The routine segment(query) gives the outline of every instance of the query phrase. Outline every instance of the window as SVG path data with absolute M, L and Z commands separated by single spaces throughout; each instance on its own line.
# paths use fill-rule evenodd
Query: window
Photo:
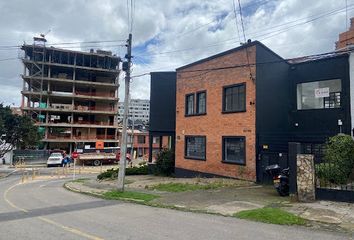
M 230 163 L 240 164 L 245 165 L 245 137 L 223 137 L 222 141 L 223 153 L 223 162 Z
M 223 88 L 223 112 L 239 112 L 244 111 L 246 110 L 245 97 L 246 99 L 245 87 L 245 83 L 241 83 L 243 84 L 232 85 L 234 86 L 228 86 Z
M 341 107 L 341 79 L 330 80 L 313 82 L 303 83 L 297 84 L 297 110 L 312 109 L 320 109 L 333 108 L 337 108 Z
M 196 102 L 197 100 L 196 110 L 197 114 L 205 114 L 206 112 L 206 92 L 200 92 L 196 94 Z
M 195 93 L 197 94 L 191 93 L 192 94 L 187 94 L 185 99 L 185 114 L 186 116 L 190 116 L 201 115 L 206 113 L 206 91 L 202 91 L 200 92 Z M 195 97 L 196 95 L 196 99 L 195 101 Z
M 185 139 L 185 158 L 195 159 L 204 160 L 206 159 L 206 137 L 204 136 L 186 136 Z
M 153 144 L 159 144 L 160 142 L 160 137 L 153 137 Z
M 145 136 L 138 136 L 138 143 L 141 144 L 145 144 Z
M 185 114 L 188 115 L 193 115 L 194 113 L 194 94 L 190 94 L 186 95 L 186 109 Z

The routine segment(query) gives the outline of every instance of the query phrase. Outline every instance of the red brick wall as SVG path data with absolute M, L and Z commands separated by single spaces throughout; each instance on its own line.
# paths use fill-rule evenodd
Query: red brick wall
M 255 105 L 250 105 L 250 102 L 255 102 L 255 85 L 254 81 L 250 79 L 250 70 L 248 66 L 214 71 L 200 72 L 184 72 L 199 69 L 205 69 L 247 64 L 246 49 L 226 55 L 177 71 L 176 115 L 176 168 L 179 168 L 225 176 L 245 179 L 250 180 L 256 180 L 255 119 Z M 246 166 L 222 163 L 222 136 L 246 136 Z M 239 83 L 246 83 L 246 112 L 222 114 L 222 100 L 223 86 L 231 85 Z M 202 135 L 206 136 L 206 161 L 184 159 L 185 135 Z M 207 90 L 207 114 L 202 116 L 185 117 L 185 94 L 194 93 L 202 90 Z M 250 63 L 254 63 L 256 47 L 251 45 L 248 49 Z M 256 78 L 254 65 L 251 69 L 253 77 Z
M 339 34 L 339 39 L 336 43 L 336 50 L 343 48 L 344 48 L 348 45 L 350 45 L 354 44 L 354 18 L 351 18 L 351 25 L 349 30 L 345 32 Z

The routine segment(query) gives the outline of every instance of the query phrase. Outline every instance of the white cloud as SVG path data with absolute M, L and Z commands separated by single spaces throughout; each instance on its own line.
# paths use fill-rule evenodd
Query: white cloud
M 188 0 L 184 1 L 172 0 L 135 0 L 135 8 L 133 34 L 134 49 L 133 54 L 134 69 L 132 75 L 156 71 L 167 71 L 208 56 L 240 45 L 234 16 L 232 0 Z M 71 42 L 97 40 L 127 39 L 128 31 L 126 1 L 71 0 L 55 1 L 37 0 L 29 1 L 13 0 L 0 2 L 0 46 L 7 45 L 20 45 L 23 41 L 30 42 L 33 36 L 51 30 L 47 36 L 48 42 Z M 284 31 L 288 27 L 302 22 L 294 20 L 300 19 L 304 21 L 345 6 L 345 1 L 333 0 L 320 1 L 310 0 L 242 0 L 246 38 L 254 40 L 260 40 L 270 48 L 284 58 L 289 58 L 303 55 L 326 52 L 334 49 L 334 43 L 337 39 L 339 33 L 346 30 L 346 16 L 345 11 L 323 17 L 308 23 L 292 27 L 288 31 Z M 23 70 L 20 61 L 1 61 L 0 66 L 0 80 L 1 88 L 0 102 L 20 104 L 22 81 L 19 76 Z M 131 90 L 133 98 L 149 98 L 149 75 L 132 79 Z M 18 57 L 18 50 L 0 50 L 0 59 Z M 120 55 L 124 55 L 125 47 L 107 47 Z M 352 17 L 354 0 L 348 0 L 348 18 Z M 120 98 L 123 99 L 124 85 L 121 81 Z M 240 34 L 241 32 L 240 19 L 238 19 Z M 267 39 L 270 35 L 283 31 Z M 100 46 L 114 45 L 105 43 Z M 184 51 L 177 51 L 182 49 L 189 49 Z M 164 54 L 158 53 L 171 52 Z

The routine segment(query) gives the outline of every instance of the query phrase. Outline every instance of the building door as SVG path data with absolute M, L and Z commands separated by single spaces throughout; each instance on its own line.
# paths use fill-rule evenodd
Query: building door
M 264 151 L 259 154 L 257 162 L 257 181 L 263 184 L 272 184 L 272 178 L 266 173 L 265 168 L 270 165 L 277 164 L 283 169 L 288 167 L 288 154 L 286 153 L 265 152 Z

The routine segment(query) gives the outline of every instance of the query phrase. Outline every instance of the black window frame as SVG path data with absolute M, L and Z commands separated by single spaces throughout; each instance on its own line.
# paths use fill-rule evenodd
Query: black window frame
M 195 115 L 205 115 L 207 111 L 207 94 L 206 90 L 201 91 L 197 92 L 195 94 L 196 97 L 195 98 Z M 199 95 L 204 93 L 205 95 L 205 103 L 204 112 L 199 112 Z
M 145 144 L 146 142 L 146 136 L 144 135 L 139 135 L 138 134 L 137 139 L 138 144 Z M 144 141 L 142 142 L 139 140 L 144 139 Z
M 184 158 L 187 159 L 195 160 L 206 161 L 206 147 L 207 143 L 206 136 L 204 135 L 185 135 L 184 148 Z M 187 156 L 187 139 L 190 138 L 204 138 L 204 157 L 199 157 L 191 156 Z
M 246 99 L 247 95 L 246 90 L 246 83 L 244 82 L 242 83 L 240 83 L 231 85 L 223 86 L 222 93 L 222 113 L 231 113 L 246 112 Z M 226 110 L 226 90 L 230 88 L 234 88 L 237 87 L 244 87 L 244 99 L 243 108 L 239 110 Z
M 325 78 L 327 79 L 314 80 L 295 83 L 295 87 L 296 89 L 295 93 L 296 99 L 295 97 L 296 104 L 295 109 L 300 112 L 301 111 L 321 111 L 335 109 L 342 109 L 343 107 L 344 96 L 343 89 L 343 79 L 341 78 Z M 323 97 L 323 106 L 320 108 L 312 108 L 298 109 L 298 96 L 297 98 L 298 92 L 297 93 L 298 85 L 310 83 L 321 82 L 326 81 L 330 81 L 333 80 L 339 80 L 341 85 L 340 91 L 334 92 L 330 92 L 330 96 L 328 97 Z M 338 102 L 340 106 L 335 105 L 336 102 Z
M 195 115 L 195 93 L 188 93 L 190 94 L 186 94 L 185 97 L 185 116 L 191 116 Z M 193 109 L 192 113 L 188 113 L 188 98 L 191 96 L 193 96 L 193 107 L 192 111 Z
M 246 147 L 247 149 L 246 142 L 246 137 L 244 136 L 222 136 L 222 163 L 232 164 L 244 166 L 246 165 Z M 242 139 L 244 144 L 244 149 L 243 160 L 242 164 L 241 162 L 232 161 L 228 160 L 225 160 L 226 153 L 225 152 L 225 143 L 227 139 Z

